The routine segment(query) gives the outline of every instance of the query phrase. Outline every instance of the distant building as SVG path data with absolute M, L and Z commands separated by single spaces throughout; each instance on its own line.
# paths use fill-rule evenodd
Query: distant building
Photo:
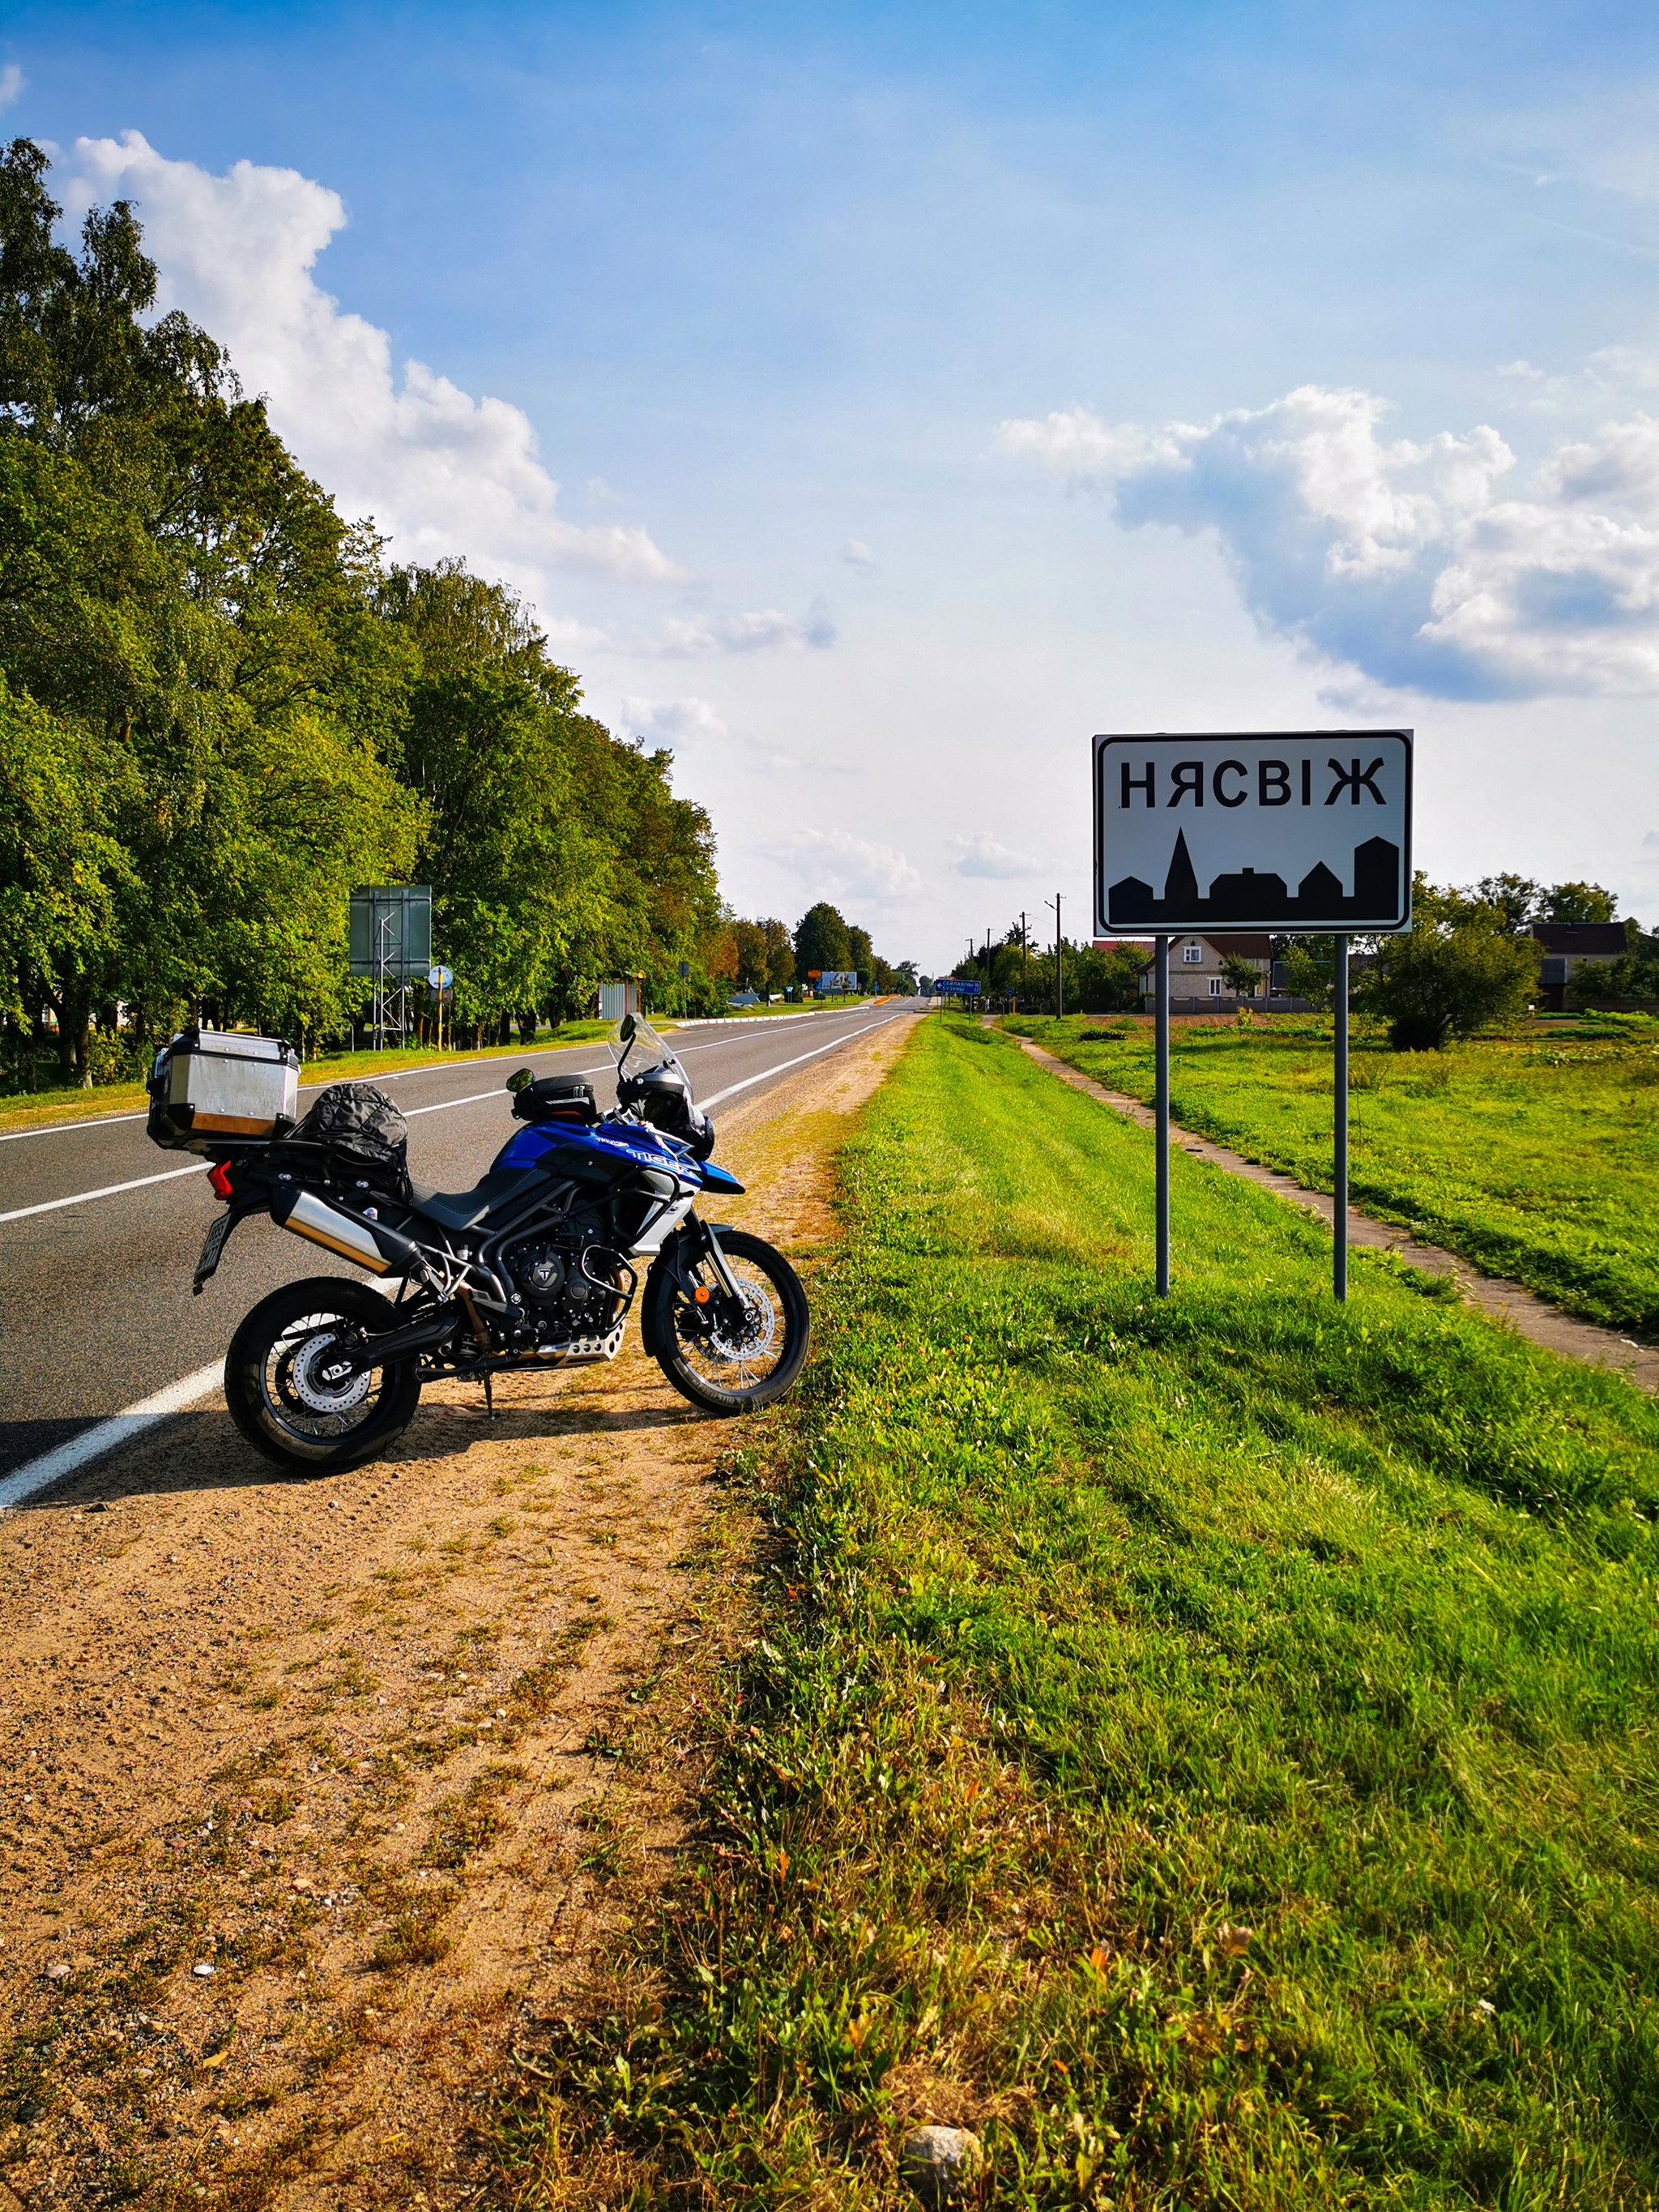
M 1304 1010 L 1307 1002 L 1290 997 L 1285 987 L 1284 963 L 1274 961 L 1268 935 L 1233 934 L 1214 937 L 1189 933 L 1170 937 L 1170 996 L 1171 1011 L 1187 1013 L 1230 1012 L 1246 1005 L 1280 1012 Z M 1224 962 L 1236 957 L 1250 961 L 1261 978 L 1261 990 L 1254 996 L 1239 996 L 1222 972 Z M 1143 1012 L 1155 1010 L 1154 957 L 1148 957 L 1141 964 Z
M 1554 1012 L 1566 1011 L 1566 988 L 1576 971 L 1589 964 L 1609 964 L 1623 957 L 1629 947 L 1625 923 L 1534 924 L 1530 933 L 1541 950 L 1540 980 L 1546 1004 Z

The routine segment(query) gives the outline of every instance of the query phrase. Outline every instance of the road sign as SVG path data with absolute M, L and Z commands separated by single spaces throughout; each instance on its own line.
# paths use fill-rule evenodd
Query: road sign
M 421 975 L 431 963 L 432 941 L 431 888 L 415 884 L 353 888 L 349 905 L 349 969 L 351 975 L 404 981 Z
M 942 977 L 935 980 L 933 986 L 934 995 L 959 996 L 972 996 L 980 994 L 981 986 L 978 980 L 963 980 Z
M 678 972 L 680 979 L 684 981 L 689 978 L 690 971 L 690 965 L 689 961 L 683 959 L 678 963 Z
M 1395 931 L 1410 927 L 1413 732 L 1397 729 L 1255 735 L 1097 736 L 1094 740 L 1095 933 L 1312 933 Z
M 436 992 L 443 992 L 448 990 L 453 981 L 452 970 L 447 966 L 434 964 L 429 968 L 427 979 L 429 988 Z

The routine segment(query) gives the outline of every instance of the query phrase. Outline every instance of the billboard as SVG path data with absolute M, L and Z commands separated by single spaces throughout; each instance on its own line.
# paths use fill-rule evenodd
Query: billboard
M 819 971 L 814 978 L 820 995 L 836 993 L 857 994 L 859 988 L 859 977 L 856 971 Z
M 1120 932 L 1219 933 L 1379 932 L 1407 928 L 1410 921 L 1413 731 L 1392 730 L 1203 736 L 1096 736 L 1094 743 L 1095 937 Z

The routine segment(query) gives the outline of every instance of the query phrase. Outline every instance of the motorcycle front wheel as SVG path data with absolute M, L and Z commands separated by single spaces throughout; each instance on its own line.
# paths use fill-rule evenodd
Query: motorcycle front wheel
M 331 1357 L 343 1342 L 385 1332 L 391 1322 L 392 1306 L 378 1291 L 351 1278 L 329 1277 L 303 1279 L 273 1292 L 249 1312 L 235 1332 L 226 1358 L 225 1389 L 228 1410 L 239 1431 L 264 1456 L 315 1473 L 339 1472 L 380 1456 L 412 1419 L 421 1390 L 415 1359 L 344 1377 L 331 1375 Z
M 810 1337 L 810 1315 L 805 1291 L 789 1263 L 769 1244 L 742 1231 L 722 1234 L 719 1244 L 743 1301 L 743 1318 L 738 1324 L 718 1316 L 726 1300 L 708 1258 L 700 1261 L 690 1279 L 708 1294 L 704 1304 L 685 1297 L 674 1279 L 665 1273 L 656 1285 L 653 1337 L 659 1366 L 671 1383 L 693 1404 L 720 1416 L 750 1412 L 780 1399 L 793 1384 L 806 1356 Z

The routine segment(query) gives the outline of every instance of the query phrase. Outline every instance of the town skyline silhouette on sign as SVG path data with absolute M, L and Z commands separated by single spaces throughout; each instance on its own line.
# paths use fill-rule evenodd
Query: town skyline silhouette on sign
M 1279 923 L 1288 927 L 1387 927 L 1397 918 L 1401 902 L 1399 846 L 1382 836 L 1370 838 L 1352 849 L 1354 894 L 1350 897 L 1336 873 L 1322 860 L 1304 876 L 1293 895 L 1281 875 L 1246 867 L 1214 877 L 1207 896 L 1202 896 L 1182 830 L 1178 831 L 1162 899 L 1150 884 L 1133 876 L 1121 878 L 1109 888 L 1109 918 L 1113 927 L 1153 925 L 1186 928 L 1212 923 Z

